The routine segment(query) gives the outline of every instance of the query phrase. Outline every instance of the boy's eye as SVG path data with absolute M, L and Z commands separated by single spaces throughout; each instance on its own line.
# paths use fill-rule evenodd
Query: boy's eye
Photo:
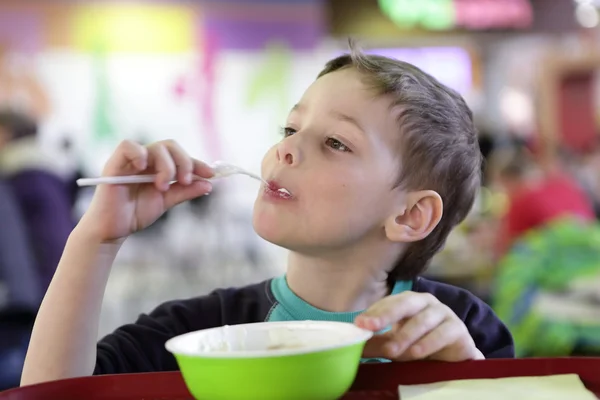
M 349 152 L 351 151 L 348 147 L 338 140 L 333 138 L 327 138 L 325 144 L 335 150 L 343 152 Z
M 296 133 L 296 130 L 292 128 L 286 127 L 285 127 L 281 129 L 281 131 L 283 136 L 286 137 L 290 136 Z

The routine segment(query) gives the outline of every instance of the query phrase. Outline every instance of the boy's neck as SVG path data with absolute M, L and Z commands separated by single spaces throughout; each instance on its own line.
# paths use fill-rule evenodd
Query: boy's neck
M 371 252 L 362 255 L 355 252 L 322 256 L 308 255 L 290 251 L 288 259 L 287 276 L 287 281 L 290 288 L 295 294 L 313 306 L 324 311 L 337 312 L 345 312 L 360 311 L 366 309 L 377 301 L 389 294 L 390 290 L 387 280 L 388 275 L 386 266 L 392 265 L 398 254 L 397 249 L 387 249 L 390 251 L 375 253 Z

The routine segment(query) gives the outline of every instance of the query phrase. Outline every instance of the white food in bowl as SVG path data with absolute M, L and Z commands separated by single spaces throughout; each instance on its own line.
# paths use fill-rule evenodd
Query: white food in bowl
M 372 336 L 372 332 L 361 329 L 350 323 L 315 321 L 303 322 L 271 322 L 226 326 L 188 333 L 169 340 L 166 344 L 167 349 L 173 353 L 204 357 L 236 358 L 267 357 L 306 353 L 342 347 L 366 341 Z

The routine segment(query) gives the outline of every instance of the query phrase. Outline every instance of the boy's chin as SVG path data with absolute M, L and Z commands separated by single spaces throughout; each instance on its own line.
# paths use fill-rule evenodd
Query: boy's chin
M 253 221 L 253 227 L 258 236 L 259 236 L 266 241 L 283 248 L 290 250 L 294 249 L 296 247 L 298 239 L 296 233 L 287 226 L 281 224 L 273 223 L 269 221 L 262 220 L 254 216 Z
M 270 224 L 260 220 L 255 217 L 253 219 L 253 227 L 256 233 L 263 239 L 278 246 L 282 246 L 282 242 L 284 242 L 285 236 L 282 231 L 282 227 L 275 224 Z

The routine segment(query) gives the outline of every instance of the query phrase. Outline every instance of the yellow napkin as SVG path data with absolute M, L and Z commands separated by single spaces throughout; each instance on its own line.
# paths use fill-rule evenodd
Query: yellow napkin
M 419 385 L 399 385 L 399 392 L 401 400 L 503 400 L 597 400 L 596 396 L 585 388 L 578 375 L 574 374 L 567 374 L 563 375 L 557 375 L 534 377 L 521 377 L 488 379 L 458 380 Z

